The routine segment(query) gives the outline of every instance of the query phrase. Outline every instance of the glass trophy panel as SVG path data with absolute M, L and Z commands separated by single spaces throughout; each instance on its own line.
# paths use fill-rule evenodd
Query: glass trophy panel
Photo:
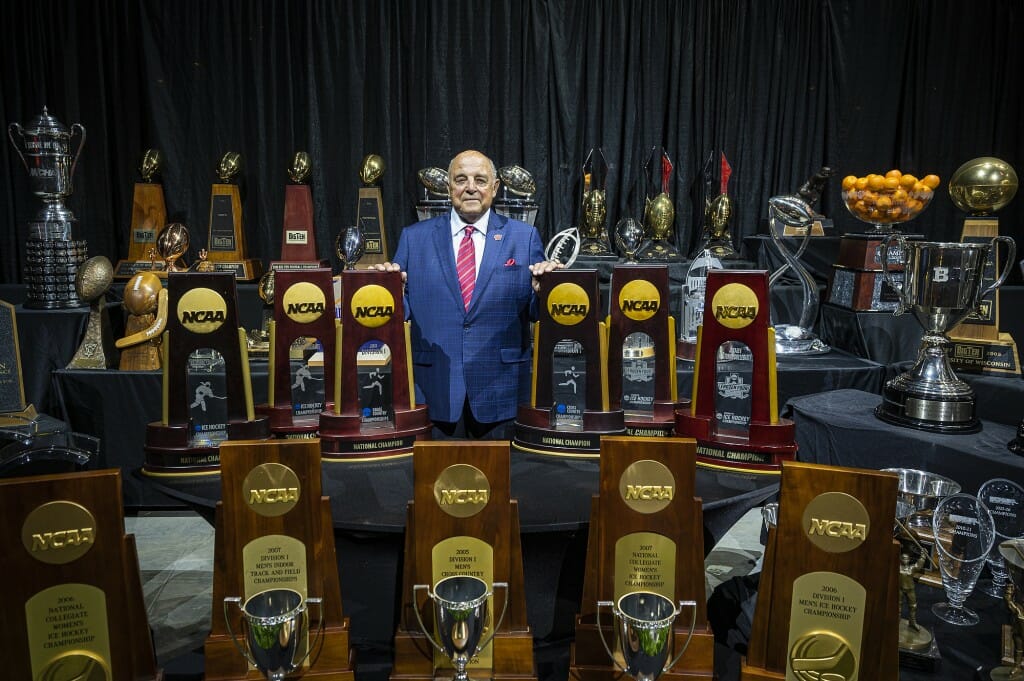
M 319 413 L 325 408 L 325 392 L 324 363 L 322 346 L 315 337 L 299 337 L 289 350 L 289 372 L 291 383 L 291 398 L 293 421 L 294 425 L 306 425 L 319 423 Z
M 637 331 L 627 336 L 623 343 L 622 372 L 622 408 L 626 414 L 648 415 L 653 411 L 656 350 L 652 339 L 647 333 Z
M 372 340 L 362 344 L 357 353 L 357 370 L 361 419 L 361 432 L 394 428 L 394 416 L 391 351 L 388 345 L 378 340 Z
M 228 438 L 227 427 L 228 421 L 227 388 L 224 359 L 220 353 L 210 348 L 199 348 L 189 355 L 187 366 L 187 395 L 191 400 L 189 405 L 190 437 L 190 447 L 215 447 Z
M 720 435 L 747 437 L 749 433 L 749 424 L 751 416 L 751 391 L 753 371 L 753 355 L 749 347 L 744 343 L 735 341 L 727 341 L 719 346 L 716 359 L 716 388 L 715 403 L 716 433 Z
M 583 420 L 586 403 L 586 358 L 582 344 L 574 340 L 564 339 L 556 343 L 552 355 L 552 426 L 555 430 L 570 431 L 582 431 L 584 426 Z
M 682 288 L 679 336 L 679 340 L 695 344 L 697 340 L 697 330 L 703 319 L 704 305 L 708 271 L 712 269 L 722 269 L 721 261 L 711 255 L 709 250 L 704 250 L 691 264 L 686 273 L 686 279 Z

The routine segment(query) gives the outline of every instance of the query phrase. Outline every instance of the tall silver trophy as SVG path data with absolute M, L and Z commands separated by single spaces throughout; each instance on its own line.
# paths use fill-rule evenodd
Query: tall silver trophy
M 85 127 L 77 123 L 68 128 L 44 109 L 25 127 L 13 122 L 8 127 L 9 137 L 28 173 L 32 193 L 43 200 L 43 208 L 29 221 L 29 237 L 26 243 L 25 281 L 27 285 L 25 308 L 54 309 L 79 307 L 85 304 L 77 295 L 75 284 L 78 267 L 87 259 L 87 245 L 85 240 L 75 238 L 75 217 L 63 202 L 72 194 L 74 171 L 86 137 Z M 77 149 L 72 157 L 71 142 L 77 131 L 80 135 Z
M 242 603 L 241 597 L 224 598 L 224 613 L 231 639 L 241 655 L 270 681 L 279 681 L 302 666 L 311 651 L 316 649 L 323 632 L 322 600 L 318 598 L 303 598 L 301 594 L 291 589 L 277 588 L 255 594 Z M 245 626 L 244 638 L 245 644 L 244 648 L 239 644 L 231 625 L 229 607 L 232 603 L 241 609 Z M 321 608 L 316 640 L 308 641 L 307 605 L 316 605 Z
M 679 601 L 678 608 L 668 597 L 652 592 L 634 592 L 623 595 L 614 603 L 610 601 L 597 601 L 598 617 L 602 607 L 612 607 L 619 649 L 614 653 L 604 637 L 603 628 L 597 627 L 603 644 L 616 667 L 638 681 L 654 681 L 664 672 L 669 670 L 682 658 L 692 637 L 696 615 L 696 601 Z M 690 607 L 692 615 L 688 635 L 682 647 L 669 662 L 673 637 L 673 623 L 684 607 Z
M 508 605 L 508 584 L 503 582 L 494 582 L 493 588 L 503 588 L 505 592 L 505 604 L 497 622 L 485 638 L 483 633 L 488 626 L 488 601 L 493 592 L 482 579 L 468 575 L 455 575 L 440 580 L 431 588 L 424 584 L 413 586 L 414 602 L 418 603 L 416 592 L 425 590 L 433 603 L 437 637 L 432 636 L 422 617 L 418 606 L 414 608 L 421 630 L 436 649 L 449 657 L 455 670 L 453 681 L 469 681 L 467 667 L 471 659 L 487 646 L 501 625 Z
M 910 309 L 925 331 L 916 363 L 910 370 L 887 382 L 883 392 L 883 401 L 875 410 L 876 416 L 887 422 L 925 430 L 949 433 L 975 433 L 982 427 L 975 415 L 975 397 L 970 385 L 957 377 L 950 365 L 947 350 L 950 342 L 946 332 L 975 312 L 982 298 L 1001 286 L 1010 268 L 1004 268 L 999 278 L 982 291 L 982 283 L 986 261 L 998 242 L 1005 243 L 1009 262 L 1015 259 L 1015 242 L 1009 237 L 997 236 L 988 244 L 909 241 L 900 233 L 892 233 L 881 244 L 881 262 L 898 262 L 905 267 L 904 281 L 900 282 L 887 270 L 883 270 L 884 279 L 898 294 L 897 316 Z M 889 256 L 895 242 L 896 256 Z

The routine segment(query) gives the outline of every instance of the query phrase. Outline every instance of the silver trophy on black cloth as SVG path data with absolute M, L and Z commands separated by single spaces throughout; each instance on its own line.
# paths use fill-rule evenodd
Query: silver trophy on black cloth
M 77 123 L 68 128 L 50 114 L 44 105 L 43 111 L 25 127 L 13 122 L 8 127 L 9 137 L 28 173 L 32 192 L 45 204 L 29 223 L 29 237 L 26 243 L 25 281 L 27 285 L 25 308 L 54 309 L 79 307 L 87 304 L 77 296 L 75 283 L 78 267 L 87 259 L 87 242 L 74 237 L 76 218 L 63 203 L 73 192 L 73 174 L 86 137 L 85 127 Z M 77 149 L 72 158 L 71 141 L 77 131 L 80 137 Z

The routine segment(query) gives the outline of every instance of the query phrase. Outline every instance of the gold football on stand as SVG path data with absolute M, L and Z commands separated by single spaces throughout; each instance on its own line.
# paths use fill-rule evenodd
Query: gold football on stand
M 986 215 L 999 210 L 1009 204 L 1014 197 L 1018 187 L 1018 177 L 1012 166 L 1001 159 L 990 157 L 979 157 L 966 162 L 955 171 L 949 183 L 949 191 L 951 199 L 958 208 L 973 215 Z
M 385 170 L 384 158 L 376 154 L 370 154 L 365 157 L 360 168 L 360 178 L 363 183 L 367 185 L 374 185 L 382 176 Z
M 222 182 L 228 183 L 237 175 L 241 168 L 242 157 L 238 152 L 230 151 L 225 153 L 220 162 L 217 169 L 218 175 Z
M 151 182 L 155 176 L 160 172 L 163 161 L 162 153 L 157 149 L 151 149 L 146 150 L 142 158 L 140 166 L 140 174 L 145 182 Z
M 76 291 L 80 299 L 91 302 L 103 295 L 110 287 L 113 281 L 113 267 L 109 259 L 104 256 L 95 256 L 87 260 L 77 271 L 75 283 Z
M 311 160 L 309 154 L 303 150 L 295 153 L 292 162 L 287 171 L 292 182 L 296 184 L 301 184 L 306 182 L 311 172 Z
M 151 272 L 137 272 L 126 284 L 123 295 L 123 303 L 129 314 L 137 316 L 154 312 L 157 308 L 158 296 L 163 287 L 159 278 Z

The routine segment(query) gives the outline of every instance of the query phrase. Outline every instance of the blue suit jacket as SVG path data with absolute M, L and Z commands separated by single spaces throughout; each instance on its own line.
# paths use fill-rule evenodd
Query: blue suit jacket
M 411 339 L 417 398 L 425 400 L 432 420 L 454 422 L 460 418 L 466 396 L 477 421 L 488 423 L 514 418 L 519 402 L 528 402 L 531 349 L 529 323 L 536 315 L 536 303 L 528 267 L 544 259 L 541 237 L 533 226 L 490 212 L 484 252 L 469 309 L 465 311 L 457 278 L 449 214 L 403 228 L 394 260 L 407 274 L 406 309 L 412 324 Z

